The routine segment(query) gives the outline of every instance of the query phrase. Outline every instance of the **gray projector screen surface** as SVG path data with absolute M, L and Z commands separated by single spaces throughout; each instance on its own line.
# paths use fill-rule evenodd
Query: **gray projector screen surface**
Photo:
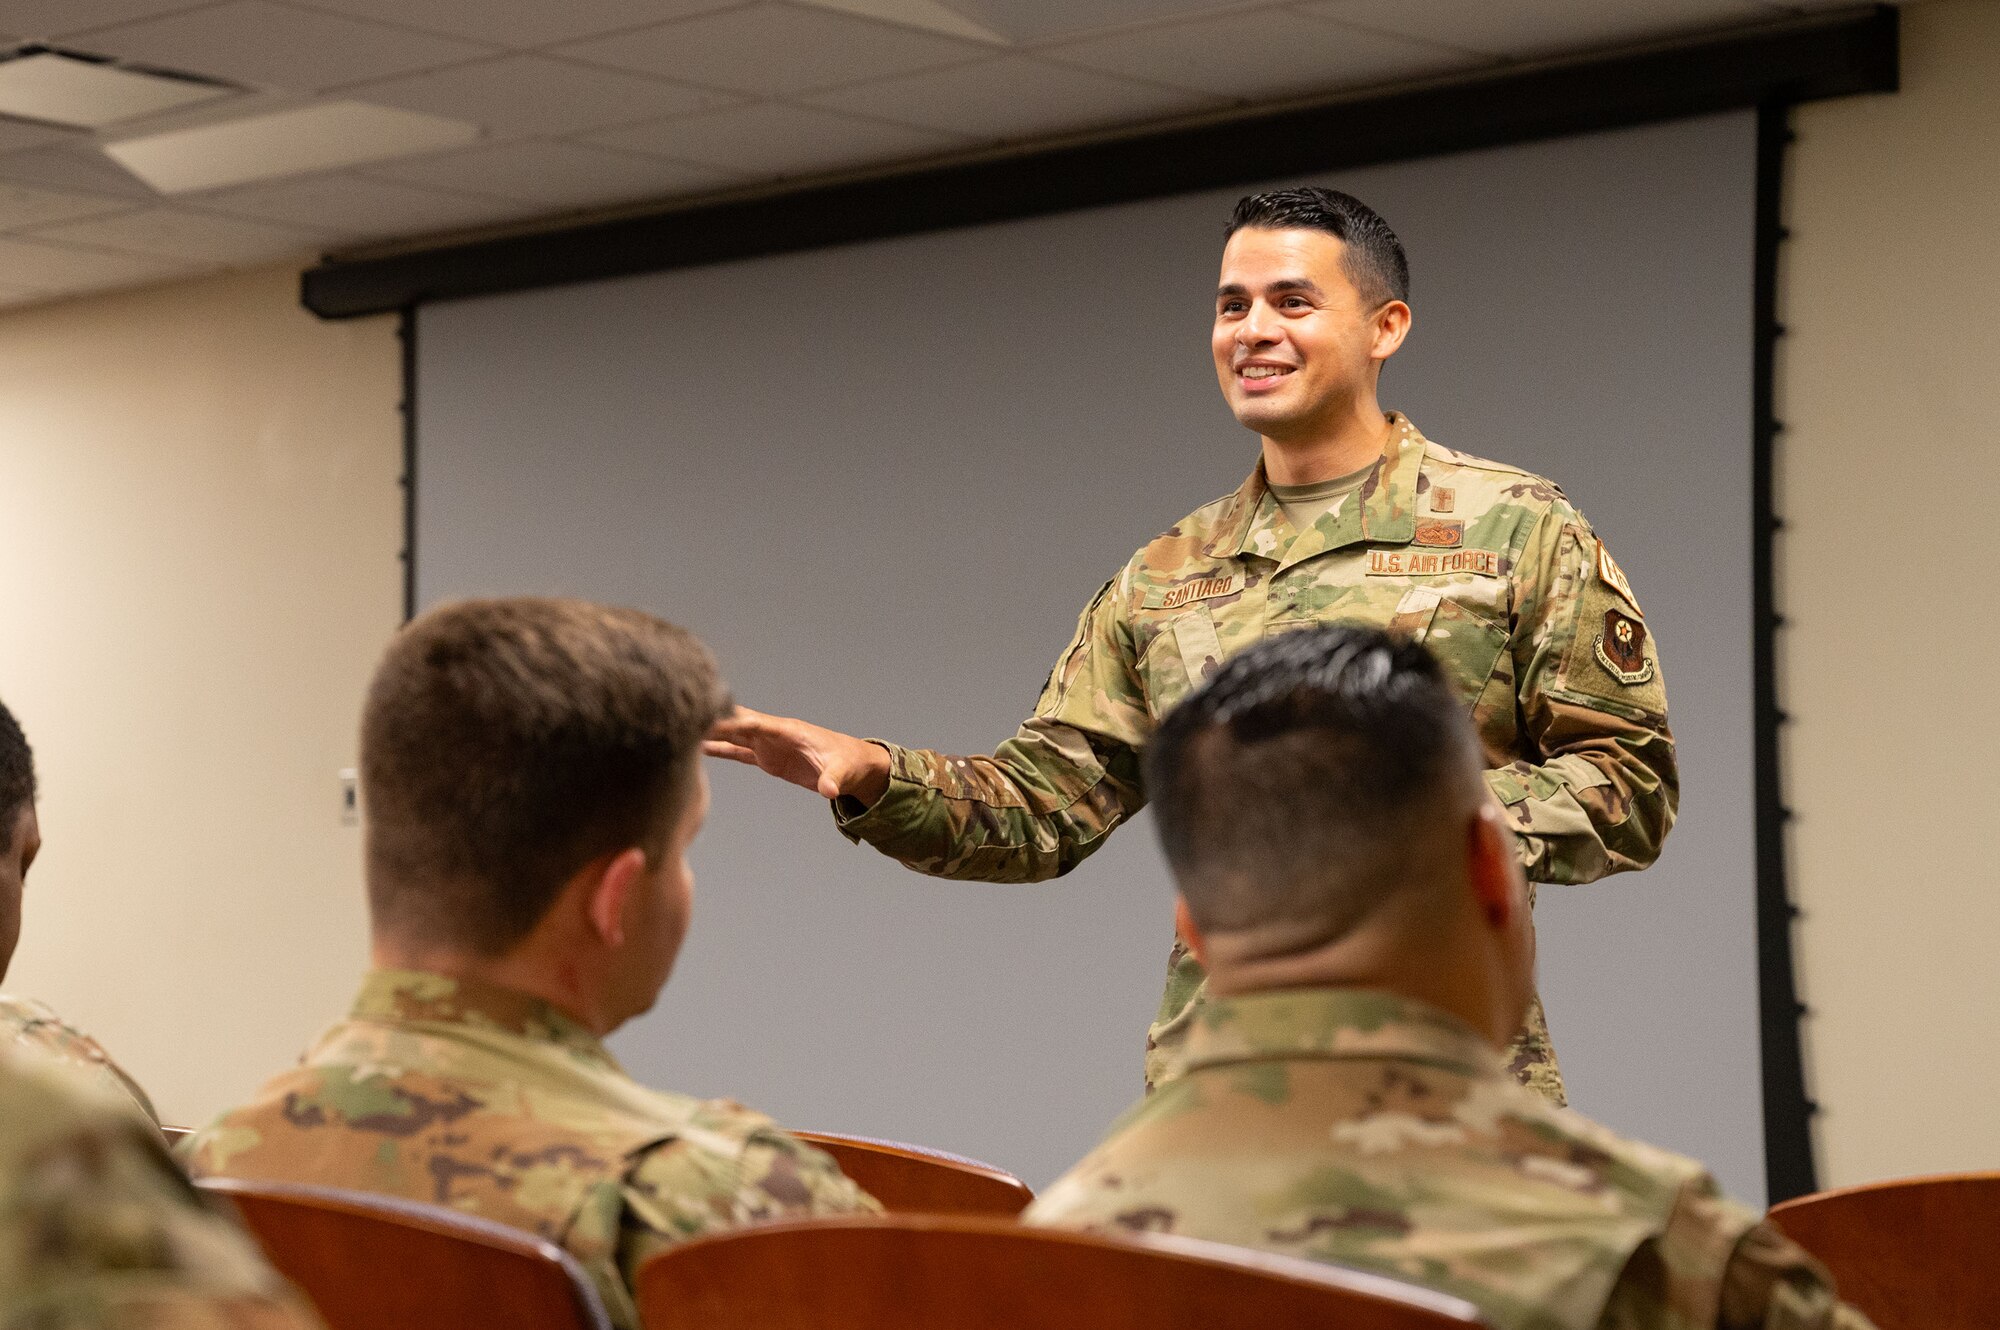
M 1256 461 L 1256 440 L 1226 413 L 1207 355 L 1214 282 L 1232 190 L 421 308 L 418 325 L 418 603 L 471 594 L 559 592 L 642 606 L 694 629 L 713 646 L 740 701 L 847 730 L 955 752 L 988 752 L 1024 718 L 1090 596 L 1143 542 L 1195 507 L 1234 489 Z M 1661 649 L 1684 776 L 1680 821 L 1655 868 L 1582 887 L 1543 887 L 1538 905 L 1542 991 L 1575 1106 L 1622 1131 L 1702 1157 L 1745 1202 L 1763 1202 L 1752 819 L 1751 447 L 1754 116 L 1741 113 L 1373 168 L 1324 178 L 1372 203 L 1404 237 L 1413 270 L 1414 333 L 1386 370 L 1381 397 L 1438 442 L 1552 476 L 1593 521 L 1636 586 Z M 696 917 L 679 967 L 656 1009 L 612 1040 L 636 1077 L 677 1091 L 742 1099 L 791 1126 L 899 1138 L 990 1159 L 1040 1188 L 1081 1155 L 1139 1092 L 1144 1033 L 1158 1003 L 1171 936 L 1171 888 L 1144 814 L 1065 879 L 1024 887 L 926 879 L 837 835 L 825 802 L 750 769 L 710 761 L 714 809 L 696 849 Z

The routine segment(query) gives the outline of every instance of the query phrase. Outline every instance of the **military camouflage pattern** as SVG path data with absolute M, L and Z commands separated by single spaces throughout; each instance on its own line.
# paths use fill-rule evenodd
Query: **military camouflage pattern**
M 556 1008 L 525 994 L 432 974 L 384 970 L 370 974 L 349 1018 L 321 1036 L 296 1069 L 275 1077 L 250 1103 L 227 1113 L 183 1144 L 182 1156 L 194 1174 L 344 1186 L 442 1205 L 529 1230 L 570 1250 L 591 1274 L 615 1323 L 631 1330 L 639 1324 L 628 1282 L 644 1259 L 679 1241 L 768 1219 L 879 1211 L 879 1206 L 843 1175 L 828 1156 L 788 1135 L 767 1117 L 727 1101 L 704 1101 L 644 1087 L 629 1077 L 594 1036 Z
M 0 1056 L 0 1242 L 0 1325 L 19 1330 L 306 1330 L 318 1324 L 267 1265 L 248 1237 L 206 1204 L 173 1164 L 157 1134 L 135 1117 L 125 1096 L 38 1054 L 5 1050 Z
M 1258 468 L 1235 494 L 1199 509 L 1143 548 L 1089 605 L 1030 718 L 992 757 L 958 757 L 886 744 L 893 760 L 889 789 L 872 807 L 836 804 L 841 831 L 928 875 L 988 881 L 1035 882 L 1068 872 L 1145 803 L 1138 754 L 1161 717 L 1222 660 L 1270 633 L 1331 621 L 1367 624 L 1425 642 L 1469 706 L 1489 764 L 1488 783 L 1515 828 L 1526 874 L 1535 882 L 1580 883 L 1652 863 L 1674 818 L 1679 782 L 1656 646 L 1629 583 L 1583 517 L 1550 481 L 1431 443 L 1398 414 L 1383 458 L 1362 485 L 1303 532 L 1293 531 Z M 1149 1086 L 1170 1075 L 1191 1007 L 1203 991 L 1202 967 L 1177 944 L 1146 1060 Z M 1513 1055 L 1522 1080 L 1563 1103 L 1561 1079 L 1537 1001 Z
M 1024 1222 L 1085 1230 L 1169 1232 L 1377 1272 L 1466 1298 L 1502 1330 L 1707 1330 L 1717 1326 L 1861 1330 L 1867 1319 L 1838 1303 L 1824 1271 L 1796 1246 L 1726 1198 L 1696 1162 L 1624 1139 L 1517 1084 L 1500 1056 L 1473 1030 L 1440 1010 L 1384 992 L 1319 987 L 1205 1000 L 1194 1012 L 1182 1073 L 1131 1109 L 1102 1144 L 1029 1207 Z
M 0 1048 L 26 1048 L 74 1068 L 130 1101 L 157 1127 L 158 1114 L 143 1088 L 120 1068 L 94 1039 L 61 1020 L 51 1009 L 38 1001 L 0 993 Z

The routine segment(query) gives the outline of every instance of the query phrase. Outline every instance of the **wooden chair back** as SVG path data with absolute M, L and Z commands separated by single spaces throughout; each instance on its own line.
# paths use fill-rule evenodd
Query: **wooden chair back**
M 1904 1179 L 1822 1192 L 1781 1203 L 1770 1210 L 1770 1221 L 1831 1269 L 1843 1299 L 1868 1314 L 1880 1330 L 1956 1330 L 1994 1326 L 2000 1319 L 2000 1263 L 1993 1254 L 2000 1241 L 2000 1173 L 1986 1172 Z
M 914 1213 L 1016 1216 L 1033 1200 L 1033 1191 L 1014 1175 L 981 1161 L 923 1147 L 872 1138 L 813 1132 L 794 1132 L 796 1136 L 829 1153 L 847 1175 L 892 1213 Z
M 1314 1325 L 1350 1330 L 1456 1330 L 1485 1324 L 1468 1303 L 1382 1277 L 1205 1242 L 1156 1236 L 1110 1237 L 1031 1227 L 986 1216 L 891 1216 L 772 1223 L 705 1238 L 665 1251 L 642 1266 L 635 1281 L 639 1308 L 648 1330 L 1109 1330 L 1268 1330 L 1272 1327 Z
M 196 1185 L 233 1205 L 276 1269 L 309 1297 L 330 1330 L 611 1330 L 600 1297 L 580 1265 L 567 1252 L 529 1232 L 443 1208 L 370 1193 L 298 1184 L 205 1178 Z

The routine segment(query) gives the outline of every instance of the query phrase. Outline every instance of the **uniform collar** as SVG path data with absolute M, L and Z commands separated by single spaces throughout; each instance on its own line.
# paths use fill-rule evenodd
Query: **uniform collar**
M 368 973 L 350 1014 L 355 1019 L 435 1025 L 456 1025 L 504 1033 L 557 1045 L 613 1066 L 617 1065 L 599 1039 L 576 1020 L 539 997 L 480 981 L 422 971 L 377 969 Z
M 1414 536 L 1418 482 L 1427 441 L 1402 413 L 1390 413 L 1391 433 L 1383 455 L 1355 493 L 1356 502 L 1341 502 L 1307 532 L 1291 534 L 1270 488 L 1261 456 L 1251 475 L 1228 501 L 1206 550 L 1212 557 L 1260 556 L 1287 565 L 1313 555 L 1363 541 L 1381 544 L 1408 544 Z
M 1231 997 L 1208 996 L 1195 1010 L 1183 1063 L 1184 1072 L 1237 1062 L 1276 1059 L 1388 1058 L 1415 1061 L 1476 1075 L 1505 1076 L 1501 1055 L 1468 1025 L 1437 1007 L 1385 991 L 1323 987 L 1270 991 Z

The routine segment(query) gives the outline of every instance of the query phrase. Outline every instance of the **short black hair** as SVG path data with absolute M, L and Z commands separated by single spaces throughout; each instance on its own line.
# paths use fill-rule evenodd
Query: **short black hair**
M 15 716 L 4 704 L 0 702 L 0 853 L 12 851 L 14 830 L 22 809 L 32 804 L 38 792 L 32 751 Z
M 658 856 L 693 787 L 700 740 L 731 704 L 710 652 L 693 634 L 649 614 L 576 600 L 521 597 L 456 602 L 426 612 L 396 634 L 377 669 L 364 706 L 360 752 L 370 910 L 377 928 L 403 938 L 489 957 L 504 955 L 539 924 L 572 874 L 597 856 L 637 845 Z
M 1426 834 L 1439 810 L 1471 805 L 1479 797 L 1481 757 L 1466 709 L 1426 648 L 1366 626 L 1322 625 L 1269 637 L 1228 660 L 1166 717 L 1145 751 L 1146 783 L 1162 845 L 1194 920 L 1205 931 L 1230 931 L 1278 923 L 1313 924 L 1327 940 L 1346 932 L 1403 884 L 1416 837 Z
M 1344 264 L 1349 278 L 1371 306 L 1392 300 L 1409 300 L 1409 272 L 1406 254 L 1400 240 L 1378 213 L 1350 194 L 1317 185 L 1271 191 L 1247 196 L 1237 202 L 1225 233 L 1226 238 L 1245 228 L 1274 229 L 1314 229 L 1333 235 L 1345 244 Z

